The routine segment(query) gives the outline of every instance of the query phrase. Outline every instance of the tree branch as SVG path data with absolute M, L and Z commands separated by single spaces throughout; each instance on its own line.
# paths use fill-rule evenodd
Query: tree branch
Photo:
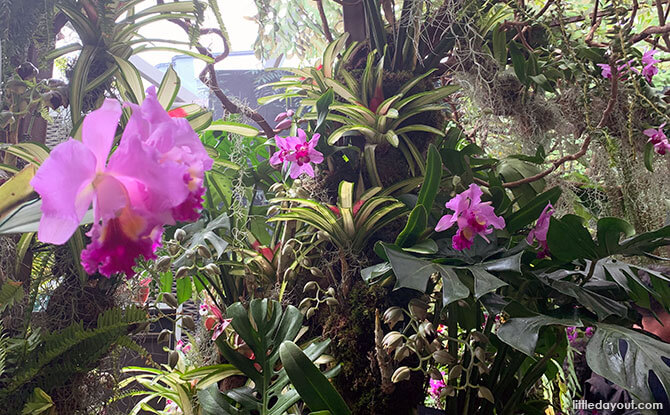
M 328 42 L 332 42 L 334 40 L 333 39 L 328 23 L 325 13 L 322 0 L 315 0 L 317 5 L 317 9 L 318 9 L 322 24 L 324 32 L 324 34 Z
M 575 153 L 565 156 L 552 162 L 552 166 L 538 174 L 516 181 L 503 183 L 503 188 L 513 188 L 542 179 L 554 171 L 567 162 L 576 160 L 585 155 L 592 139 L 588 132 L 579 150 Z M 611 84 L 611 94 L 607 105 L 596 128 L 597 129 L 603 128 L 614 108 L 618 94 L 618 74 L 616 70 L 616 65 L 611 58 L 612 73 Z

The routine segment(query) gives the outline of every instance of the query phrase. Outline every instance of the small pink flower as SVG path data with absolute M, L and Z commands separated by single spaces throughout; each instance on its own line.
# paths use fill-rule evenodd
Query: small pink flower
M 601 75 L 603 78 L 610 79 L 612 76 L 612 69 L 610 65 L 608 64 L 597 64 L 597 66 L 601 68 Z
M 270 159 L 270 164 L 275 165 L 281 164 L 285 167 L 289 166 L 290 177 L 294 179 L 304 173 L 312 177 L 316 176 L 312 164 L 319 164 L 323 162 L 323 154 L 315 149 L 320 137 L 320 134 L 314 134 L 308 143 L 306 133 L 301 129 L 297 129 L 298 137 L 289 136 L 284 138 L 284 137 L 275 136 L 276 145 L 279 147 L 279 151 L 275 152 Z
M 652 129 L 654 128 L 644 130 L 643 134 L 650 138 L 647 141 L 652 143 L 657 153 L 663 155 L 670 150 L 670 143 L 663 130 L 666 123 L 662 123 L 657 129 Z
M 437 379 L 430 378 L 429 383 L 429 392 L 432 397 L 436 400 L 438 400 L 440 396 L 442 389 L 446 387 L 446 385 L 443 379 Z M 442 377 L 446 373 L 441 371 Z
M 647 81 L 651 83 L 653 76 L 658 73 L 658 69 L 655 64 L 661 61 L 656 59 L 655 60 L 654 55 L 659 51 L 652 49 L 650 50 L 646 50 L 643 55 L 642 60 L 643 67 L 642 74 Z
M 187 353 L 190 351 L 191 347 L 191 345 L 189 344 L 185 344 L 181 339 L 177 341 L 175 349 L 177 351 L 182 351 L 183 353 Z
M 544 258 L 549 256 L 549 252 L 547 242 L 547 235 L 550 222 L 550 218 L 554 212 L 553 206 L 549 202 L 538 218 L 535 228 L 530 232 L 526 240 L 530 245 L 536 240 L 542 249 L 538 252 L 537 257 L 540 258 Z
M 501 229 L 505 228 L 505 222 L 503 218 L 495 215 L 491 202 L 481 202 L 481 197 L 483 193 L 480 187 L 475 184 L 471 184 L 468 189 L 448 201 L 445 206 L 455 212 L 454 213 L 445 215 L 440 219 L 435 229 L 438 233 L 450 228 L 455 224 L 459 227 L 452 239 L 452 247 L 456 250 L 469 249 L 472 245 L 475 236 L 479 235 L 489 242 L 485 235 L 489 234 L 493 232 L 492 228 Z

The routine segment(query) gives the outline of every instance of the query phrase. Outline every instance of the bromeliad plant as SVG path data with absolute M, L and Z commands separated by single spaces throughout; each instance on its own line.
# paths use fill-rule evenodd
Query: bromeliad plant
M 326 120 L 338 126 L 330 130 L 327 141 L 330 146 L 349 136 L 363 136 L 365 140 L 363 150 L 367 171 L 373 186 L 380 186 L 381 182 L 375 161 L 375 149 L 381 145 L 390 145 L 401 150 L 414 176 L 424 172 L 424 162 L 420 150 L 411 138 L 414 133 L 425 133 L 434 137 L 445 136 L 441 125 L 430 125 L 417 122 L 417 116 L 430 112 L 438 112 L 445 109 L 444 99 L 458 90 L 458 86 L 448 84 L 434 89 L 429 80 L 435 69 L 409 79 L 392 92 L 392 96 L 384 97 L 384 80 L 387 75 L 384 68 L 385 56 L 379 58 L 376 53 L 369 53 L 361 74 L 353 75 L 352 71 L 345 68 L 359 48 L 355 43 L 345 49 L 346 35 L 328 45 L 320 68 L 302 69 L 290 69 L 295 75 L 267 85 L 285 89 L 282 93 L 266 98 L 263 103 L 276 99 L 302 98 L 299 110 L 303 120 L 317 121 L 315 130 L 320 131 L 325 128 Z

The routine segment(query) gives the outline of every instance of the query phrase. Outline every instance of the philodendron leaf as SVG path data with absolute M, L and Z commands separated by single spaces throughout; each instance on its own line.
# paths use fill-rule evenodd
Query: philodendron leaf
M 226 396 L 220 392 L 217 385 L 212 385 L 207 388 L 198 391 L 198 398 L 203 415 L 235 415 L 242 414 L 241 410 L 236 409 L 228 400 Z
M 589 232 L 583 225 L 583 219 L 574 215 L 566 215 L 560 219 L 552 217 L 550 220 L 550 224 L 547 236 L 547 243 L 552 256 L 567 262 L 578 258 L 597 259 L 598 255 L 597 248 Z
M 483 295 L 493 291 L 508 284 L 496 277 L 481 266 L 472 266 L 468 267 L 474 278 L 474 295 L 477 300 Z
M 496 334 L 499 339 L 514 348 L 521 351 L 529 356 L 533 356 L 538 339 L 540 330 L 543 327 L 552 325 L 571 326 L 583 327 L 583 323 L 578 319 L 566 319 L 556 318 L 544 315 L 534 315 L 529 317 L 513 317 L 509 319 L 497 330 Z
M 342 398 L 337 391 L 328 380 L 295 343 L 287 340 L 281 344 L 279 351 L 281 361 L 291 382 L 298 392 L 301 398 L 312 411 L 328 411 L 333 415 L 350 415 L 351 412 Z
M 653 402 L 654 398 L 649 384 L 650 374 L 652 371 L 661 383 L 667 397 L 670 393 L 670 344 L 664 343 L 644 334 L 623 327 L 606 324 L 597 323 L 595 333 L 588 343 L 586 350 L 586 357 L 588 365 L 593 371 L 627 390 L 635 397 L 642 402 Z
M 211 246 L 214 250 L 218 259 L 221 256 L 228 245 L 228 243 L 217 234 L 215 230 L 223 228 L 227 231 L 230 229 L 230 220 L 225 213 L 212 220 L 207 222 L 202 219 L 194 223 L 188 224 L 182 228 L 187 234 L 188 241 L 186 249 L 193 249 L 200 245 Z M 185 253 L 175 260 L 175 266 L 182 266 L 187 258 Z

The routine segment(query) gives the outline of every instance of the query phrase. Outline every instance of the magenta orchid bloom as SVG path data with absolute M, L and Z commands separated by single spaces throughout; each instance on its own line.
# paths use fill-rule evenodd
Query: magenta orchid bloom
M 649 83 L 651 83 L 653 76 L 658 73 L 658 69 L 655 64 L 661 61 L 656 59 L 655 60 L 654 55 L 659 51 L 652 49 L 644 52 L 642 59 L 642 63 L 644 66 L 642 72 L 642 74 Z
M 275 142 L 280 149 L 271 156 L 270 163 L 273 165 L 283 164 L 285 167 L 290 166 L 290 177 L 294 179 L 299 177 L 303 172 L 313 178 L 315 174 L 312 163 L 319 164 L 323 162 L 323 154 L 315 149 L 321 134 L 314 134 L 308 143 L 306 133 L 301 129 L 297 129 L 297 137 L 290 136 L 284 137 L 275 136 Z
M 539 244 L 541 248 L 537 255 L 538 258 L 544 258 L 549 256 L 549 251 L 547 241 L 547 235 L 550 223 L 550 219 L 554 212 L 553 206 L 549 202 L 541 213 L 537 220 L 536 226 L 530 232 L 526 240 L 530 245 L 536 240 Z
M 612 75 L 612 69 L 610 65 L 608 64 L 597 64 L 597 66 L 601 68 L 601 76 L 606 79 L 611 79 Z
M 663 130 L 666 123 L 662 123 L 657 129 L 652 129 L 654 128 L 644 130 L 643 134 L 650 138 L 648 141 L 652 143 L 656 152 L 661 155 L 663 155 L 670 151 L 670 143 Z
M 456 250 L 469 249 L 472 245 L 475 236 L 479 235 L 488 241 L 485 235 L 489 234 L 493 232 L 492 228 L 501 229 L 505 228 L 505 222 L 503 218 L 495 215 L 491 202 L 481 202 L 481 197 L 483 193 L 480 187 L 475 184 L 471 184 L 468 189 L 456 196 L 446 203 L 446 207 L 454 211 L 453 214 L 444 215 L 439 221 L 435 229 L 438 233 L 450 228 L 455 224 L 459 227 L 452 239 L 452 247 Z
M 173 118 L 163 108 L 157 99 L 156 90 L 154 86 L 147 89 L 147 96 L 142 105 L 127 104 L 134 110 L 122 137 L 135 136 L 158 151 L 160 164 L 170 164 L 175 163 L 183 169 L 182 180 L 188 191 L 187 197 L 179 204 L 171 208 L 171 215 L 175 221 L 194 221 L 198 219 L 205 191 L 204 184 L 204 172 L 212 169 L 213 161 L 198 136 L 185 118 Z M 168 219 L 165 223 L 172 223 Z
M 438 400 L 442 391 L 442 389 L 446 387 L 446 385 L 443 379 L 436 379 L 430 378 L 429 383 L 429 392 L 433 399 Z M 442 371 L 439 372 L 443 375 L 444 377 L 446 373 Z
M 96 271 L 108 277 L 116 273 L 123 273 L 130 278 L 137 258 L 153 259 L 161 237 L 163 226 L 183 217 L 179 209 L 187 203 L 194 212 L 200 207 L 190 199 L 201 191 L 192 183 L 190 178 L 211 167 L 211 159 L 204 153 L 190 150 L 190 140 L 197 137 L 185 119 L 170 125 L 157 125 L 160 118 L 172 120 L 163 108 L 153 108 L 155 92 L 150 89 L 147 101 L 140 107 L 136 106 L 118 147 L 109 158 L 122 110 L 119 102 L 107 99 L 100 108 L 86 115 L 82 127 L 82 141 L 71 139 L 56 146 L 30 183 L 42 199 L 42 215 L 37 236 L 43 242 L 63 244 L 72 236 L 91 204 L 94 212 L 94 221 L 90 232 L 91 242 L 81 253 L 82 266 L 90 275 Z

